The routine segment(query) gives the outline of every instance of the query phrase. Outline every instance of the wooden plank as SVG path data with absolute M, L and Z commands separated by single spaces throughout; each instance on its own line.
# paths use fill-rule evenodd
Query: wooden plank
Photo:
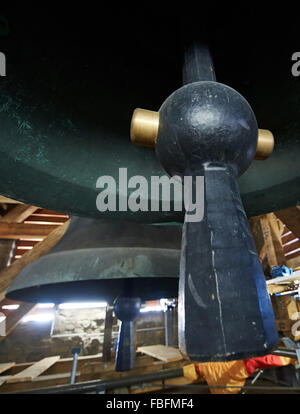
M 0 363 L 0 374 L 1 374 L 11 368 L 15 365 L 15 362 L 10 362 L 8 363 Z
M 1 223 L 21 223 L 25 220 L 33 213 L 40 208 L 38 207 L 32 206 L 25 204 L 20 204 L 11 209 L 8 213 L 5 214 L 5 216 L 1 217 L 0 220 Z
M 50 367 L 60 359 L 60 356 L 55 356 L 51 357 L 47 357 L 35 363 L 31 366 L 17 374 L 6 380 L 7 383 L 13 383 L 20 382 L 31 381 L 36 378 Z
M 66 372 L 71 372 L 73 361 L 73 357 L 68 358 L 62 358 L 55 363 L 44 372 L 45 375 L 52 374 L 58 374 Z M 98 354 L 85 356 L 79 356 L 77 366 L 77 368 L 80 372 L 80 368 L 91 363 L 93 363 L 101 361 L 102 353 Z M 31 366 L 35 363 L 33 362 L 28 362 L 24 363 L 20 363 L 11 368 L 11 374 L 14 375 Z M 103 364 L 102 369 L 103 369 Z
M 300 238 L 300 211 L 299 206 L 295 206 L 290 208 L 278 211 L 275 212 L 276 216 L 293 232 L 296 237 Z
M 125 372 L 116 372 L 115 367 L 113 363 L 104 364 L 100 373 L 100 375 L 98 370 L 95 372 L 89 370 L 84 372 L 81 369 L 76 372 L 76 382 L 92 381 L 93 380 L 118 378 L 152 372 L 160 371 L 166 369 L 175 369 L 180 368 L 189 363 L 189 362 L 183 360 L 169 363 L 165 363 L 160 361 L 148 361 L 147 366 L 143 363 L 139 363 L 141 359 L 145 360 L 151 357 L 143 357 L 138 356 L 136 360 L 136 367 L 132 370 Z M 17 392 L 42 388 L 57 385 L 69 384 L 71 370 L 68 372 L 60 373 L 52 375 L 41 375 L 35 378 L 31 381 L 15 383 L 4 383 L 2 387 L 0 387 L 0 393 L 13 392 Z M 46 372 L 52 371 L 52 367 L 59 366 L 60 362 L 58 361 Z M 11 377 L 6 378 L 10 379 Z
M 36 260 L 45 254 L 53 247 L 54 247 L 61 238 L 67 229 L 70 223 L 70 219 L 62 225 L 54 229 L 51 225 L 52 232 L 42 241 L 35 245 L 33 249 L 30 250 L 23 254 L 21 258 L 15 261 L 9 266 L 4 269 L 0 272 L 0 301 L 5 297 L 5 293 L 7 289 L 22 269 L 30 263 Z
M 33 239 L 31 240 L 43 239 L 48 236 L 51 231 L 53 231 L 53 225 L 26 224 L 20 223 L 10 223 L 0 222 L 0 239 L 18 239 L 23 238 L 28 240 Z
M 162 361 L 165 362 L 179 361 L 183 359 L 183 358 L 179 350 L 175 348 L 162 345 L 151 345 L 153 346 L 148 346 L 138 347 L 136 352 L 140 352 L 153 357 Z

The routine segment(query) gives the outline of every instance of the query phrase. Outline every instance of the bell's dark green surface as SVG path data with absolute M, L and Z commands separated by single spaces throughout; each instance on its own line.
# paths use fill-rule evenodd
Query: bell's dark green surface
M 16 7 L 7 5 L 0 13 L 7 23 L 0 30 L 0 51 L 6 54 L 6 77 L 0 77 L 0 193 L 24 202 L 80 216 L 105 219 L 122 219 L 155 222 L 183 220 L 182 212 L 99 212 L 96 207 L 97 188 L 96 181 L 100 175 L 110 175 L 118 179 L 119 168 L 128 168 L 128 177 L 135 175 L 151 176 L 165 174 L 156 157 L 153 149 L 139 148 L 131 144 L 129 136 L 131 115 L 136 106 L 157 111 L 167 96 L 182 85 L 182 52 L 184 44 L 196 39 L 208 44 L 212 54 L 218 81 L 234 88 L 246 98 L 255 112 L 259 128 L 271 130 L 275 138 L 275 151 L 267 161 L 255 161 L 238 181 L 247 216 L 269 212 L 296 205 L 300 200 L 300 118 L 299 114 L 300 78 L 292 75 L 292 56 L 299 48 L 297 15 L 291 10 L 260 18 L 262 29 L 257 28 L 257 9 L 252 5 L 223 10 L 201 6 L 199 11 L 194 6 L 178 11 L 160 6 L 158 10 L 137 10 L 127 4 L 124 8 L 103 7 L 100 14 L 91 6 L 69 7 L 37 5 L 32 9 L 27 2 Z M 199 15 L 206 16 L 199 21 Z
M 32 302 L 47 302 L 106 301 L 111 303 L 119 296 L 136 296 L 144 300 L 159 299 L 165 297 L 177 297 L 178 291 L 179 264 L 181 236 L 181 225 L 167 226 L 155 226 L 144 224 L 133 223 L 104 222 L 100 220 L 73 217 L 65 234 L 55 247 L 47 254 L 24 268 L 19 274 L 8 290 L 6 296 L 11 299 Z

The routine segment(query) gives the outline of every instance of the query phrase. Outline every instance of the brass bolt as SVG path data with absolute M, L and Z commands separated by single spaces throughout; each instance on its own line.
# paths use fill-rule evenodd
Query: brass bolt
M 137 145 L 151 147 L 155 147 L 158 133 L 159 121 L 159 112 L 157 112 L 138 108 L 134 110 L 131 122 L 131 127 L 130 134 L 132 142 Z
M 257 148 L 255 158 L 253 159 L 258 160 L 264 160 L 268 158 L 271 154 L 273 152 L 274 146 L 274 137 L 271 131 L 263 129 L 259 129 L 258 138 Z
M 131 122 L 131 128 L 130 132 L 131 140 L 135 145 L 150 147 L 155 148 L 158 133 L 159 123 L 159 112 L 152 111 L 138 108 L 134 110 Z M 257 151 L 254 160 L 264 160 L 268 158 L 271 154 L 274 148 L 274 137 L 272 133 L 268 130 L 263 129 L 259 129 L 258 132 Z

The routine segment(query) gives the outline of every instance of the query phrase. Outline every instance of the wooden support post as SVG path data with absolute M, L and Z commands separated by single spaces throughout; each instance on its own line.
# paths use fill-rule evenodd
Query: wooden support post
M 255 242 L 260 244 L 260 251 L 259 253 L 261 258 L 261 251 L 265 252 L 267 256 L 268 262 L 270 268 L 280 265 L 284 265 L 286 262 L 282 247 L 280 232 L 280 229 L 275 217 L 271 214 L 267 214 L 258 217 L 258 222 L 255 222 L 255 231 L 253 234 Z M 258 233 L 260 238 L 255 237 Z M 253 227 L 252 223 L 251 230 Z M 251 218 L 250 221 L 251 224 Z
M 111 361 L 111 355 L 112 339 L 112 335 L 113 315 L 113 308 L 107 304 L 104 332 L 103 348 L 102 355 L 102 360 L 103 362 L 107 362 Z
M 286 260 L 283 249 L 282 241 L 281 237 L 283 229 L 283 223 L 278 220 L 274 213 L 271 213 L 267 215 L 268 224 L 271 231 L 272 242 L 274 247 L 276 258 L 278 265 L 284 265 L 286 264 Z
M 262 229 L 261 222 L 261 217 L 264 217 L 262 216 L 257 216 L 255 217 L 251 217 L 249 220 L 249 225 L 252 233 L 256 248 L 258 254 L 261 262 L 262 262 L 267 252 L 266 251 L 265 240 Z

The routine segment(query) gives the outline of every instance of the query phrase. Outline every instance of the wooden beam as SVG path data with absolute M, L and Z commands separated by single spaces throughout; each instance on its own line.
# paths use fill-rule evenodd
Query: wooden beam
M 8 363 L 0 363 L 0 374 L 1 374 L 6 371 L 10 369 L 14 366 L 15 366 L 15 362 L 10 362 Z
M 41 240 L 47 236 L 53 229 L 53 225 L 26 224 L 20 223 L 12 223 L 0 222 L 0 239 L 20 239 L 35 240 L 39 239 Z
M 0 336 L 0 342 L 6 338 L 16 327 L 23 317 L 31 311 L 35 306 L 35 304 L 22 302 L 19 307 L 19 308 L 15 310 L 10 312 L 6 318 L 5 323 L 6 336 Z
M 32 262 L 36 260 L 48 252 L 51 248 L 55 246 L 64 234 L 68 227 L 70 222 L 70 219 L 63 224 L 64 225 L 59 226 L 53 230 L 53 226 L 50 226 L 52 231 L 44 240 L 38 243 L 30 250 L 23 254 L 21 258 L 15 261 L 9 266 L 0 272 L 0 301 L 5 297 L 5 293 L 7 289 L 11 284 L 15 278 L 25 266 Z
M 154 345 L 152 346 L 147 346 L 139 347 L 138 346 L 137 351 L 158 359 L 164 362 L 170 362 L 179 361 L 183 359 L 183 357 L 178 349 L 175 348 L 162 345 Z
M 300 211 L 299 206 L 295 206 L 290 208 L 278 211 L 275 212 L 276 216 L 288 227 L 288 229 L 292 231 L 296 237 L 300 238 Z
M 267 214 L 267 217 L 269 225 L 271 232 L 272 242 L 274 247 L 276 258 L 278 265 L 284 265 L 286 264 L 286 260 L 283 247 L 282 244 L 282 238 L 281 238 L 283 231 L 283 223 L 277 219 L 277 218 L 274 213 L 269 213 L 271 214 Z
M 22 204 L 24 203 L 10 198 L 8 198 L 2 195 L 0 195 L 0 205 L 1 203 L 8 204 Z
M 33 213 L 40 208 L 38 207 L 32 206 L 25 204 L 19 204 L 13 208 L 7 213 L 2 217 L 0 219 L 0 223 L 21 223 L 25 220 Z
M 249 225 L 252 233 L 256 248 L 258 254 L 261 262 L 262 262 L 267 252 L 266 250 L 265 241 L 262 229 L 261 222 L 261 217 L 263 216 L 258 216 L 254 217 L 249 218 Z
M 272 269 L 272 267 L 280 265 L 285 265 L 286 261 L 279 238 L 278 233 L 278 226 L 276 229 L 273 217 L 269 217 L 269 215 L 263 215 L 260 219 L 263 235 L 265 243 L 266 251 L 269 265 Z

